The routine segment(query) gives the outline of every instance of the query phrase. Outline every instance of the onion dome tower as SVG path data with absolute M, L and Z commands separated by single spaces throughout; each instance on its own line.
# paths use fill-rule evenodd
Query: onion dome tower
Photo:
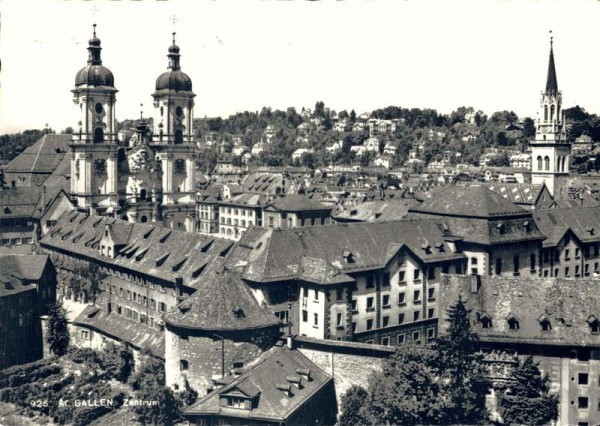
M 173 33 L 173 44 L 168 48 L 169 70 L 159 75 L 156 81 L 155 91 L 152 95 L 154 99 L 154 123 L 152 147 L 161 166 L 162 174 L 162 194 L 160 198 L 163 220 L 166 226 L 170 226 L 176 229 L 191 231 L 195 231 L 195 196 L 194 192 L 195 160 L 195 147 L 193 131 L 193 111 L 195 95 L 192 91 L 192 82 L 189 76 L 181 71 L 180 60 L 180 49 L 175 43 L 175 33 Z
M 530 144 L 532 149 L 532 184 L 539 184 L 545 183 L 551 194 L 556 198 L 560 198 L 562 190 L 566 187 L 566 183 L 569 173 L 571 149 L 571 144 L 567 141 L 564 111 L 562 109 L 562 94 L 558 89 L 553 49 L 553 40 L 551 36 L 549 60 L 545 90 L 541 94 L 540 108 L 536 122 L 536 133 L 535 140 Z
M 109 207 L 117 205 L 117 145 L 115 113 L 116 93 L 113 73 L 101 63 L 101 41 L 96 35 L 96 24 L 94 24 L 93 36 L 89 41 L 87 66 L 78 71 L 75 78 L 75 87 L 72 91 L 74 103 L 79 107 L 80 119 L 72 138 L 71 183 L 71 192 L 81 209 L 97 209 L 101 213 Z

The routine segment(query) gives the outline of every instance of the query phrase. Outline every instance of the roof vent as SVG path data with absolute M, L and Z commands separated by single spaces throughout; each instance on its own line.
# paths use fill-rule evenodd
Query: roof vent
M 308 369 L 307 369 L 298 368 L 294 371 L 303 378 L 308 381 L 310 381 L 312 380 L 311 375 L 311 371 Z
M 286 379 L 289 383 L 293 384 L 296 388 L 301 389 L 303 388 L 302 378 L 298 376 L 287 376 Z
M 586 228 L 586 230 L 590 235 L 594 235 L 595 233 L 595 228 L 591 227 L 587 227 L 589 228 Z
M 8 207 L 4 207 L 3 212 L 6 214 L 10 214 L 11 212 L 10 208 Z
M 293 396 L 291 392 L 291 385 L 287 384 L 288 385 L 281 384 L 277 384 L 276 387 L 278 390 L 282 391 L 285 395 L 289 397 Z

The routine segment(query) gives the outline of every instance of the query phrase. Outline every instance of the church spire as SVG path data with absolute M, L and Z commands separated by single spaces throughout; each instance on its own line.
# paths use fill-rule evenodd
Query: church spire
M 548 70 L 547 76 L 546 91 L 545 91 L 547 95 L 553 95 L 555 96 L 558 92 L 558 88 L 553 51 L 553 38 L 551 35 L 550 40 L 550 50 Z
M 101 46 L 100 48 L 101 43 L 100 39 L 96 35 L 96 24 L 93 24 L 93 37 L 89 40 L 89 44 L 88 49 L 89 53 L 88 64 L 93 65 L 101 65 L 102 63 L 101 56 L 100 51 L 101 53 Z

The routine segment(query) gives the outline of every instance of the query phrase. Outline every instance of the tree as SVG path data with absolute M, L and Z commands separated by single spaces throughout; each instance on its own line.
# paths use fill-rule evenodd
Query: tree
M 534 137 L 536 132 L 534 120 L 528 117 L 524 119 L 523 124 L 523 136 L 528 139 L 530 139 Z
M 475 345 L 478 337 L 470 330 L 469 312 L 460 297 L 456 304 L 448 308 L 446 320 L 449 324 L 447 334 L 437 342 L 440 359 L 440 365 L 446 380 L 445 393 L 448 403 L 445 421 L 450 424 L 478 424 L 483 423 L 489 418 L 485 405 L 485 398 L 489 385 L 480 356 L 475 354 Z
M 73 128 L 69 126 L 65 128 L 61 133 L 62 134 L 73 134 L 74 132 Z
M 68 325 L 66 315 L 66 311 L 60 302 L 57 302 L 49 308 L 48 319 L 47 342 L 52 353 L 58 356 L 62 356 L 66 354 L 69 346 L 69 340 Z
M 367 401 L 359 415 L 367 419 L 366 424 L 378 425 L 383 424 L 400 425 L 445 424 L 445 407 L 447 403 L 444 386 L 444 377 L 440 376 L 439 359 L 437 351 L 429 347 L 413 344 L 401 345 L 396 352 L 384 364 L 383 371 L 373 373 L 369 379 L 370 390 Z
M 106 373 L 109 378 L 114 378 L 124 383 L 127 381 L 134 369 L 134 359 L 133 354 L 127 346 L 111 344 L 108 344 L 103 350 L 100 355 L 101 364 Z
M 364 408 L 368 397 L 368 393 L 362 386 L 353 385 L 348 390 L 341 398 L 341 415 L 338 422 L 339 426 L 357 426 L 364 425 L 368 423 L 364 412 Z
M 157 401 L 158 405 L 143 406 L 145 405 L 137 405 L 133 407 L 133 411 L 138 415 L 138 420 L 141 424 L 160 425 L 168 426 L 177 423 L 180 419 L 181 402 L 177 399 L 172 390 L 164 386 L 150 381 L 141 389 L 137 393 L 137 398 L 143 401 Z
M 108 276 L 100 267 L 97 263 L 90 263 L 87 267 L 81 270 L 80 275 L 84 280 L 84 285 L 82 289 L 86 297 L 86 300 L 91 300 L 95 305 L 97 297 L 101 291 L 101 284 Z
M 352 109 L 350 113 L 350 119 L 352 123 L 355 123 L 356 121 L 356 113 L 354 109 Z
M 317 103 L 316 101 L 314 112 L 314 117 L 320 118 L 324 118 L 325 116 L 325 112 L 324 108 L 325 108 L 324 102 L 320 101 L 318 101 Z
M 489 159 L 489 166 L 494 167 L 506 167 L 510 166 L 510 160 L 506 152 L 503 153 L 495 156 Z
M 538 364 L 534 362 L 532 356 L 528 356 L 513 372 L 511 376 L 512 382 L 504 391 L 499 392 L 498 403 L 500 413 L 505 423 L 510 424 L 545 425 L 558 418 L 558 396 L 549 393 L 549 378 L 547 374 L 542 376 L 538 368 Z

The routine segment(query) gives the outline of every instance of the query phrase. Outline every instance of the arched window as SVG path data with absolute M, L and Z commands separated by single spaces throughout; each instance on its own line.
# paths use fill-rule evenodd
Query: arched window
M 141 200 L 145 200 L 146 199 L 147 193 L 146 189 L 141 189 L 140 194 L 140 198 Z
M 548 121 L 548 107 L 546 106 L 544 106 L 544 121 Z
M 182 144 L 183 142 L 183 133 L 181 129 L 177 129 L 175 132 L 175 144 Z
M 544 159 L 545 166 L 545 170 L 548 171 L 550 170 L 550 158 L 547 156 L 545 156 Z
M 94 132 L 94 137 L 93 142 L 96 143 L 102 143 L 104 138 L 103 133 L 103 129 L 101 128 L 96 128 Z
M 543 157 L 539 156 L 537 158 L 537 169 L 539 170 L 543 170 L 543 165 L 542 158 Z
M 568 157 L 563 157 L 562 164 L 562 170 L 563 172 L 567 170 L 566 167 L 568 165 L 567 160 Z
M 146 223 L 147 221 L 147 215 L 146 217 L 145 215 L 141 217 L 141 223 Z
M 556 171 L 558 172 L 562 171 L 560 170 L 561 168 L 561 158 L 563 158 L 559 156 L 558 158 L 557 156 L 556 163 Z
M 550 111 L 550 120 L 552 121 L 554 119 L 555 107 L 556 106 L 552 105 Z

